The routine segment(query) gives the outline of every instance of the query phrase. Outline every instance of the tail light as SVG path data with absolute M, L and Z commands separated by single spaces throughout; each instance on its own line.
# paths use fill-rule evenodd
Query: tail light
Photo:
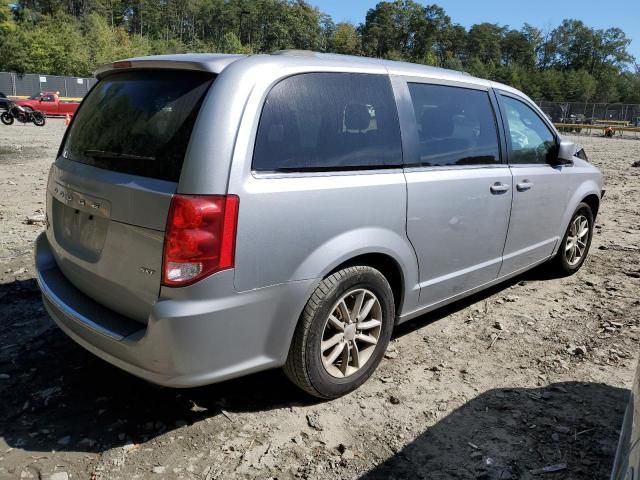
M 162 280 L 163 285 L 172 287 L 192 284 L 207 276 L 224 269 L 233 268 L 239 197 L 232 195 L 208 195 L 204 196 L 174 195 L 171 202 L 165 235 Z

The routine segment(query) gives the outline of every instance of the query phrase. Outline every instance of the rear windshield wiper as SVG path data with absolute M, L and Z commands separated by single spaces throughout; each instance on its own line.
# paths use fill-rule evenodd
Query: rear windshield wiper
M 146 156 L 123 153 L 105 151 L 101 150 L 94 150 L 90 149 L 83 152 L 83 155 L 94 158 L 116 159 L 127 160 L 139 160 L 152 161 L 156 160 L 156 157 L 150 156 Z

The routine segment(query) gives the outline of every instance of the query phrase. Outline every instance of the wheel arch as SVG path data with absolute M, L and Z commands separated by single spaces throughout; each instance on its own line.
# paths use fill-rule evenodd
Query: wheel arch
M 403 304 L 405 293 L 405 280 L 402 269 L 398 262 L 392 256 L 382 253 L 376 252 L 372 252 L 358 255 L 341 263 L 333 268 L 327 275 L 328 276 L 338 271 L 352 266 L 361 265 L 368 266 L 380 271 L 387 280 L 393 293 L 396 315 L 400 312 Z
M 590 206 L 595 220 L 600 204 L 600 185 L 593 180 L 589 180 L 581 184 L 579 188 L 575 190 L 568 203 L 564 212 L 561 225 L 562 230 L 558 234 L 558 238 L 562 239 L 569 225 L 569 223 L 579 204 L 583 202 Z M 556 244 L 553 253 L 555 256 L 560 246 L 560 239 Z
M 594 221 L 596 219 L 600 204 L 600 198 L 597 194 L 591 193 L 582 199 L 582 202 L 586 203 L 591 208 L 593 215 Z
M 342 258 L 326 268 L 322 275 L 309 285 L 307 295 L 299 309 L 299 315 L 290 325 L 285 337 L 287 348 L 276 356 L 280 365 L 285 363 L 295 331 L 302 317 L 306 303 L 321 282 L 327 277 L 338 271 L 351 266 L 360 265 L 370 266 L 380 271 L 389 282 L 394 296 L 394 302 L 396 310 L 396 322 L 403 306 L 408 304 L 412 301 L 417 301 L 417 293 L 415 299 L 409 298 L 414 293 L 411 289 L 411 279 L 410 275 L 402 265 L 398 259 L 382 249 L 378 250 L 372 249 L 371 251 L 361 252 L 354 252 L 350 255 Z
M 413 248 L 406 237 L 399 233 L 390 229 L 374 227 L 366 227 L 342 233 L 317 246 L 298 267 L 292 278 L 297 279 L 316 279 L 318 283 L 335 271 L 358 262 L 365 265 L 369 265 L 382 271 L 390 283 L 397 283 L 393 288 L 397 314 L 415 307 L 418 301 L 419 293 L 419 276 L 417 259 Z

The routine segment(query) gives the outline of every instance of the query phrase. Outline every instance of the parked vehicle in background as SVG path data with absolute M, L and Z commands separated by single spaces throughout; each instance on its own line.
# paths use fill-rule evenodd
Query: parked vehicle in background
M 395 326 L 549 261 L 562 275 L 578 271 L 587 256 L 602 192 L 602 175 L 578 145 L 563 139 L 538 107 L 521 92 L 510 87 L 457 72 L 412 64 L 308 52 L 282 52 L 255 56 L 189 54 L 138 58 L 105 66 L 97 74 L 99 81 L 83 102 L 65 138 L 50 173 L 47 190 L 47 230 L 36 241 L 37 278 L 47 310 L 63 331 L 91 352 L 136 375 L 166 386 L 187 387 L 211 383 L 282 365 L 290 379 L 311 395 L 330 399 L 351 392 L 370 377 L 382 359 Z
M 10 101 L 3 92 L 0 92 L 0 109 L 7 110 L 9 106 Z
M 636 375 L 625 414 L 621 431 L 620 438 L 612 471 L 611 480 L 638 480 L 640 477 L 640 364 L 636 370 Z
M 28 110 L 37 110 L 42 112 L 49 116 L 59 116 L 74 115 L 81 102 L 74 101 L 60 100 L 59 95 L 55 92 L 44 92 L 25 99 L 15 100 L 16 104 Z
M 6 125 L 12 125 L 16 119 L 19 123 L 33 123 L 37 126 L 44 126 L 46 122 L 46 117 L 42 112 L 38 111 L 28 110 L 12 102 L 11 102 L 7 110 L 0 115 L 0 121 Z

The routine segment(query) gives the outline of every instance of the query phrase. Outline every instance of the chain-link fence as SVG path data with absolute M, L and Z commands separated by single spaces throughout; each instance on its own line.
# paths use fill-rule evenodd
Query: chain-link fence
M 610 123 L 614 125 L 623 125 L 631 127 L 640 127 L 640 104 L 602 103 L 576 102 L 561 102 L 539 101 L 537 103 L 541 108 L 551 119 L 555 123 L 578 124 L 595 124 Z
M 21 74 L 10 72 L 0 72 L 0 92 L 8 96 L 30 96 L 41 92 L 48 91 L 58 92 L 61 97 L 83 98 L 97 80 L 94 78 L 76 77 L 60 76 L 37 74 Z

